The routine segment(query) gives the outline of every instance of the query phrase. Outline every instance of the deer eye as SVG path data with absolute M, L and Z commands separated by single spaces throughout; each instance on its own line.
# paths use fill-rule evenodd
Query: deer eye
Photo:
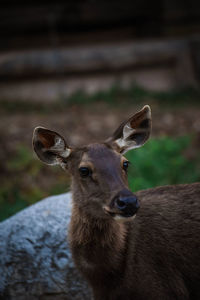
M 126 172 L 128 168 L 130 162 L 128 161 L 124 161 L 123 164 L 123 168 Z
M 89 168 L 85 167 L 81 167 L 79 168 L 79 172 L 81 176 L 82 177 L 86 177 L 90 176 L 92 172 Z

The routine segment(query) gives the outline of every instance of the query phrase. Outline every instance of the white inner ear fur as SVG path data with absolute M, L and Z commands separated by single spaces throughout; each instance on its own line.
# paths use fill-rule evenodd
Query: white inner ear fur
M 137 131 L 131 127 L 130 124 L 131 123 L 129 123 L 125 125 L 123 129 L 123 138 L 125 139 L 129 137 L 130 135 L 134 133 L 134 131 Z
M 55 143 L 53 147 L 51 147 L 51 151 L 52 150 L 60 152 L 61 156 L 65 158 L 66 158 L 70 155 L 71 151 L 71 149 L 65 147 L 65 143 L 63 139 L 57 136 L 54 138 L 55 142 Z
M 115 141 L 117 145 L 121 148 L 127 147 L 126 148 L 126 149 L 130 149 L 130 148 L 132 149 L 140 147 L 141 146 L 137 144 L 136 141 L 132 140 L 128 140 L 128 137 L 133 134 L 133 133 L 137 131 L 137 130 L 132 128 L 130 125 L 130 123 L 129 123 L 125 125 L 123 129 L 123 137 L 120 138 Z
M 71 149 L 65 147 L 65 143 L 63 139 L 61 137 L 57 136 L 55 136 L 54 139 L 54 145 L 48 149 L 51 151 L 56 152 L 62 156 L 62 157 L 66 158 L 70 155 L 71 151 Z M 47 149 L 43 149 L 44 153 L 46 150 Z M 60 161 L 59 162 L 60 164 Z

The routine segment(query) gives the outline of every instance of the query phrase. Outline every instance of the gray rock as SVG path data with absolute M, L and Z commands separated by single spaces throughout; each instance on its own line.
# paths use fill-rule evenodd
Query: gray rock
M 57 299 L 78 300 L 91 299 L 91 293 L 86 283 L 81 277 L 75 267 L 73 262 L 67 241 L 67 228 L 69 223 L 71 211 L 71 194 L 69 193 L 47 198 L 18 213 L 12 217 L 0 223 L 0 299 L 16 300 Z

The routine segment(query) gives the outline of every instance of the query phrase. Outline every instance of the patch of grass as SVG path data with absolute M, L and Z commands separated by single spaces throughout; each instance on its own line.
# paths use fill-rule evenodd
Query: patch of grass
M 101 91 L 94 94 L 88 95 L 84 91 L 79 91 L 74 94 L 68 98 L 63 98 L 62 102 L 68 105 L 77 104 L 87 105 L 93 103 L 101 101 L 105 102 L 111 105 L 118 105 L 125 104 L 129 105 L 134 102 L 134 103 L 138 103 L 146 101 L 148 102 L 153 100 L 158 102 L 162 101 L 162 104 L 168 104 L 172 105 L 182 104 L 186 105 L 192 102 L 199 105 L 200 92 L 198 89 L 190 88 L 186 88 L 172 91 L 164 92 L 160 92 L 147 90 L 137 85 L 133 84 L 132 86 L 126 89 L 121 87 L 119 85 L 115 85 L 110 89 L 106 91 Z
M 2 221 L 28 206 L 35 203 L 45 197 L 45 193 L 38 188 L 36 187 L 30 187 L 26 190 L 23 190 L 19 183 L 17 182 L 13 182 L 15 183 L 5 185 L 0 187 L 0 221 Z
M 195 182 L 200 180 L 200 159 L 197 154 L 192 160 L 186 157 L 185 153 L 188 148 L 191 144 L 191 138 L 187 137 L 181 137 L 174 139 L 167 137 L 156 139 L 152 139 L 140 149 L 133 150 L 127 153 L 126 157 L 131 163 L 129 170 L 129 185 L 131 190 L 135 191 L 162 185 L 176 184 L 183 183 L 188 183 Z
M 39 161 L 35 161 L 33 154 L 33 153 L 29 148 L 22 144 L 19 144 L 16 148 L 15 155 L 6 163 L 8 170 L 16 172 L 25 171 L 25 170 L 32 174 L 33 175 L 37 175 L 37 174 L 40 170 L 42 167 Z
M 4 220 L 18 211 L 26 207 L 27 205 L 25 201 L 19 196 L 19 192 L 18 188 L 13 186 L 14 187 L 10 188 L 6 186 L 5 187 L 1 186 L 0 191 L 0 208 L 1 206 L 0 213 L 0 221 Z M 15 199 L 14 201 L 12 200 Z
M 33 150 L 22 144 L 16 148 L 14 153 L 12 154 L 11 159 L 5 162 L 6 170 L 6 176 L 1 177 L 0 192 L 0 222 L 24 208 L 32 204 L 33 204 L 49 195 L 58 194 L 65 192 L 69 189 L 69 177 L 57 167 L 53 168 L 48 167 L 41 163 L 36 157 L 35 159 L 32 151 Z
M 11 113 L 20 112 L 30 113 L 32 112 L 49 113 L 53 113 L 56 111 L 61 111 L 66 108 L 73 105 L 86 105 L 95 103 L 99 102 L 103 102 L 109 105 L 113 105 L 117 106 L 124 105 L 130 105 L 134 102 L 135 103 L 146 102 L 150 103 L 153 101 L 162 102 L 162 105 L 171 105 L 176 106 L 181 104 L 186 106 L 192 103 L 196 105 L 200 105 L 200 90 L 192 88 L 187 88 L 166 92 L 162 92 L 150 91 L 136 85 L 132 83 L 132 86 L 128 88 L 123 88 L 119 85 L 115 85 L 108 90 L 104 91 L 100 91 L 96 93 L 92 94 L 88 94 L 84 91 L 80 90 L 68 97 L 62 96 L 58 97 L 57 101 L 48 104 L 40 102 L 34 102 L 20 101 L 20 99 L 17 101 L 4 101 L 1 98 L 0 105 L 0 112 L 7 112 Z

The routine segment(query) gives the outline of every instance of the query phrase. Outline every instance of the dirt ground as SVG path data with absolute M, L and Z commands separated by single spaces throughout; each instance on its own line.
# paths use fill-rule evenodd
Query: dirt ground
M 1 149 L 1 158 L 6 159 L 9 152 L 11 155 L 17 144 L 24 144 L 31 148 L 31 142 L 33 129 L 37 126 L 43 126 L 51 129 L 57 131 L 65 137 L 69 144 L 74 145 L 80 145 L 95 141 L 100 141 L 108 137 L 116 128 L 121 122 L 128 118 L 138 110 L 142 108 L 145 103 L 120 106 L 109 106 L 104 103 L 97 103 L 89 106 L 77 105 L 70 106 L 61 111 L 45 113 L 41 112 L 26 112 L 28 113 L 18 112 L 9 114 L 4 112 L 1 116 L 0 121 L 0 136 L 2 148 Z M 189 134 L 200 135 L 200 106 L 192 105 L 189 104 L 185 106 L 173 107 L 155 103 L 151 103 L 153 125 L 152 136 L 160 136 L 167 135 L 173 137 Z

